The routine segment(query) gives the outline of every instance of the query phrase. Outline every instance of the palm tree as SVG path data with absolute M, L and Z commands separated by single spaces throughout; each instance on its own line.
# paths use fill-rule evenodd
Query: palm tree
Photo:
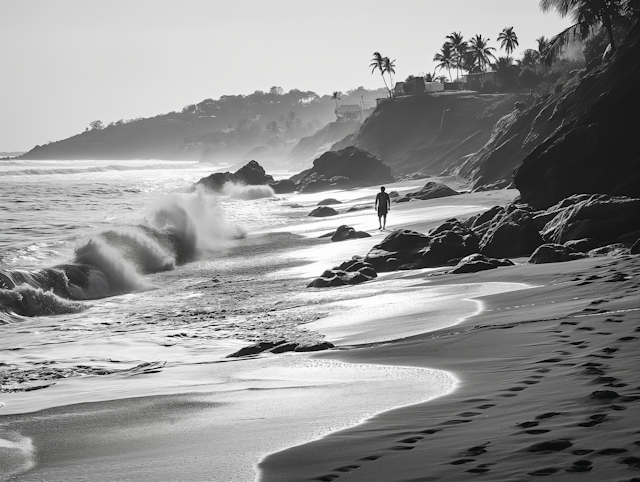
M 481 35 L 477 35 L 471 39 L 469 43 L 470 47 L 470 51 L 472 52 L 481 71 L 484 72 L 486 65 L 490 63 L 490 58 L 496 59 L 492 52 L 495 51 L 495 48 L 487 46 L 490 39 L 484 39 Z
M 273 120 L 267 122 L 266 127 L 267 131 L 273 136 L 279 134 L 280 130 L 280 128 L 277 122 Z
M 452 44 L 446 42 L 442 47 L 440 52 L 435 54 L 433 61 L 439 62 L 435 69 L 442 69 L 446 68 L 448 70 L 450 81 L 451 79 L 451 74 L 450 70 L 455 64 L 454 57 L 454 53 L 452 49 Z
M 512 53 L 519 44 L 517 36 L 514 31 L 513 27 L 509 27 L 503 29 L 501 33 L 499 34 L 497 39 L 501 42 L 501 49 L 505 50 L 508 56 Z
M 454 32 L 449 35 L 446 38 L 451 47 L 453 54 L 453 58 L 455 66 L 457 70 L 457 76 L 459 79 L 460 75 L 459 69 L 462 67 L 464 56 L 468 49 L 468 45 L 466 41 L 464 41 L 463 37 L 460 32 Z
M 540 55 L 543 55 L 547 49 L 549 45 L 549 39 L 543 36 L 542 36 L 537 39 L 536 38 L 537 46 L 537 50 Z
M 385 87 L 388 91 L 391 97 L 391 92 L 386 82 L 384 75 L 385 71 L 384 70 L 384 60 L 379 52 L 374 52 L 372 60 L 370 67 L 372 67 L 372 74 L 377 70 L 379 70 L 384 81 Z
M 395 60 L 391 61 L 388 57 L 384 57 L 383 60 L 383 73 L 386 72 L 389 74 L 390 80 L 390 86 L 393 87 L 393 85 L 392 74 L 396 74 L 394 69 L 395 65 Z
M 561 17 L 571 16 L 573 24 L 552 38 L 549 42 L 544 57 L 545 64 L 549 66 L 560 54 L 564 46 L 573 39 L 583 39 L 605 28 L 611 46 L 612 54 L 616 52 L 616 44 L 613 32 L 614 24 L 635 8 L 631 5 L 636 0 L 540 0 L 540 7 L 543 13 L 555 9 Z
M 504 57 L 499 57 L 496 61 L 492 66 L 496 73 L 496 78 L 500 83 L 501 87 L 505 88 L 509 87 L 509 81 L 513 74 L 513 58 L 509 56 Z
M 338 105 L 338 100 L 340 100 L 341 99 L 338 91 L 334 91 L 332 95 L 332 100 L 335 100 L 336 104 L 336 110 L 337 110 L 339 106 Z

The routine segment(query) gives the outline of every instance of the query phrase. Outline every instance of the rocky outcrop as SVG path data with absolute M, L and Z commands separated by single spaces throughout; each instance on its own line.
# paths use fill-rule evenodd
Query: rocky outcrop
M 196 186 L 200 185 L 215 192 L 220 192 L 225 184 L 230 182 L 233 183 L 249 185 L 266 185 L 275 181 L 272 176 L 267 175 L 265 171 L 256 161 L 252 160 L 244 166 L 234 173 L 227 172 L 221 173 L 214 173 L 207 177 L 200 179 L 196 184 Z
M 451 196 L 461 194 L 442 183 L 434 181 L 428 181 L 423 188 L 416 192 L 406 194 L 405 197 L 414 199 L 425 200 L 438 198 Z
M 573 195 L 550 208 L 546 211 L 555 214 L 543 228 L 542 235 L 547 242 L 563 244 L 570 240 L 576 240 L 584 238 L 594 238 L 601 244 L 619 241 L 631 241 L 637 238 L 640 233 L 640 200 L 626 197 L 615 197 L 595 194 L 597 195 Z
M 301 192 L 314 192 L 334 188 L 342 188 L 361 187 L 387 183 L 394 181 L 390 168 L 384 164 L 377 158 L 366 152 L 354 147 L 348 147 L 336 152 L 327 152 L 314 161 L 312 168 L 291 177 Z
M 345 225 L 340 225 L 331 237 L 331 241 L 334 242 L 342 241 L 350 239 L 358 239 L 362 238 L 371 237 L 369 233 L 361 231 L 357 231 L 353 228 L 349 226 Z
M 320 341 L 308 343 L 289 342 L 285 340 L 278 340 L 276 341 L 264 341 L 256 343 L 256 344 L 244 347 L 237 351 L 227 356 L 227 358 L 237 358 L 255 355 L 266 352 L 275 353 L 273 354 L 288 352 L 308 352 L 326 350 L 335 347 L 332 343 L 325 341 Z
M 359 284 L 366 281 L 370 281 L 377 277 L 376 271 L 371 264 L 362 261 L 357 259 L 346 261 L 339 266 L 326 271 L 319 277 L 308 284 L 307 287 L 321 288 L 330 287 Z
M 467 256 L 460 260 L 454 269 L 449 272 L 455 274 L 472 273 L 497 268 L 503 266 L 511 266 L 515 264 L 507 259 L 501 259 L 489 258 L 481 254 L 478 253 Z
M 339 141 L 348 135 L 358 130 L 361 124 L 355 120 L 348 122 L 332 122 L 328 124 L 311 136 L 301 138 L 295 146 L 287 155 L 284 161 L 292 170 L 294 166 L 302 165 L 304 167 L 308 166 L 311 161 L 330 149 L 333 144 Z
M 283 180 L 272 181 L 267 184 L 273 189 L 276 194 L 282 194 L 291 193 L 295 191 L 296 187 L 295 183 L 288 179 L 281 179 Z
M 530 264 L 539 264 L 563 262 L 570 261 L 587 257 L 587 255 L 564 245 L 556 244 L 543 244 L 536 249 L 527 262 Z
M 595 193 L 640 198 L 640 150 L 637 143 L 638 109 L 640 102 L 640 61 L 640 23 L 637 23 L 610 62 L 582 76 L 568 89 L 564 89 L 561 97 L 550 102 L 539 116 L 540 133 L 537 145 L 523 160 L 514 177 L 515 184 L 520 191 L 522 200 L 538 208 L 546 208 L 573 194 L 580 193 Z
M 326 206 L 320 206 L 311 211 L 308 215 L 308 216 L 315 217 L 324 217 L 337 215 L 340 213 L 334 209 L 330 207 Z
M 333 198 L 328 198 L 318 202 L 317 206 L 333 205 L 337 204 L 341 204 L 341 202 Z
M 445 265 L 452 260 L 462 258 L 478 251 L 478 237 L 454 218 L 431 230 L 427 235 L 409 230 L 397 230 L 390 234 L 379 244 L 373 247 L 364 259 L 379 272 L 390 271 L 400 269 L 415 269 Z
M 640 254 L 640 237 L 632 246 L 630 250 L 630 254 L 637 255 L 635 254 Z
M 512 204 L 507 211 L 493 218 L 480 243 L 480 252 L 487 256 L 499 258 L 506 258 L 530 255 L 539 246 L 544 242 L 529 212 Z

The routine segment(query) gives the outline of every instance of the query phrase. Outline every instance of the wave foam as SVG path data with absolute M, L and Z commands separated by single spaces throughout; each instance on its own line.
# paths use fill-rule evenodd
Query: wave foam
M 264 185 L 248 185 L 232 183 L 227 183 L 223 186 L 222 193 L 233 199 L 250 200 L 272 197 L 275 197 L 275 192 L 270 186 Z
M 0 476 L 5 477 L 9 477 L 23 473 L 29 470 L 35 466 L 35 449 L 31 438 L 22 435 L 16 431 L 0 429 Z

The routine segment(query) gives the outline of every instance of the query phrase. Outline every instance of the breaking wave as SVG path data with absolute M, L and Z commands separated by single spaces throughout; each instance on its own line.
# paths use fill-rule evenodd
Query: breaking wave
M 29 470 L 35 466 L 35 449 L 31 438 L 24 436 L 17 432 L 12 430 L 0 429 L 0 476 L 4 481 L 4 478 L 20 474 Z
M 144 223 L 102 231 L 77 245 L 72 262 L 37 270 L 0 270 L 0 307 L 23 316 L 39 316 L 78 312 L 85 308 L 79 301 L 97 299 L 151 288 L 142 275 L 175 269 L 177 266 L 209 255 L 230 245 L 234 240 L 246 236 L 243 230 L 224 221 L 217 207 L 215 197 L 198 191 L 188 195 L 174 195 L 161 198 L 149 210 Z

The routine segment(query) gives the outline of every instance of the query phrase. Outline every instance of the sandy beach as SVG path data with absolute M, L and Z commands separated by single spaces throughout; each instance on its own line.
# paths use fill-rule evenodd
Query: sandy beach
M 591 258 L 564 263 L 528 265 L 518 258 L 515 266 L 467 275 L 443 274 L 444 268 L 387 273 L 359 286 L 306 290 L 308 280 L 354 255 L 363 255 L 391 230 L 401 227 L 423 232 L 452 216 L 461 219 L 514 199 L 516 190 L 479 193 L 393 205 L 386 234 L 373 228 L 376 220 L 372 211 L 359 211 L 328 219 L 302 221 L 289 235 L 258 233 L 264 254 L 238 263 L 250 251 L 229 250 L 216 266 L 215 276 L 231 283 L 226 291 L 203 283 L 203 296 L 238 296 L 242 310 L 253 309 L 254 328 L 264 335 L 278 326 L 279 337 L 323 337 L 336 348 L 318 353 L 263 354 L 238 360 L 223 357 L 250 342 L 230 339 L 217 361 L 182 365 L 178 358 L 134 373 L 66 380 L 39 392 L 3 393 L 1 398 L 4 472 L 6 480 L 300 481 L 304 480 L 401 481 L 464 480 L 482 475 L 483 480 L 526 481 L 549 475 L 555 480 L 631 481 L 640 476 L 640 432 L 637 427 L 640 382 L 637 367 L 640 258 L 636 256 Z M 342 224 L 369 231 L 373 237 L 336 243 L 316 237 Z M 330 193 L 348 203 L 371 202 L 371 190 Z M 396 184 L 389 189 L 410 190 L 416 182 Z M 213 268 L 204 262 L 203 273 Z

